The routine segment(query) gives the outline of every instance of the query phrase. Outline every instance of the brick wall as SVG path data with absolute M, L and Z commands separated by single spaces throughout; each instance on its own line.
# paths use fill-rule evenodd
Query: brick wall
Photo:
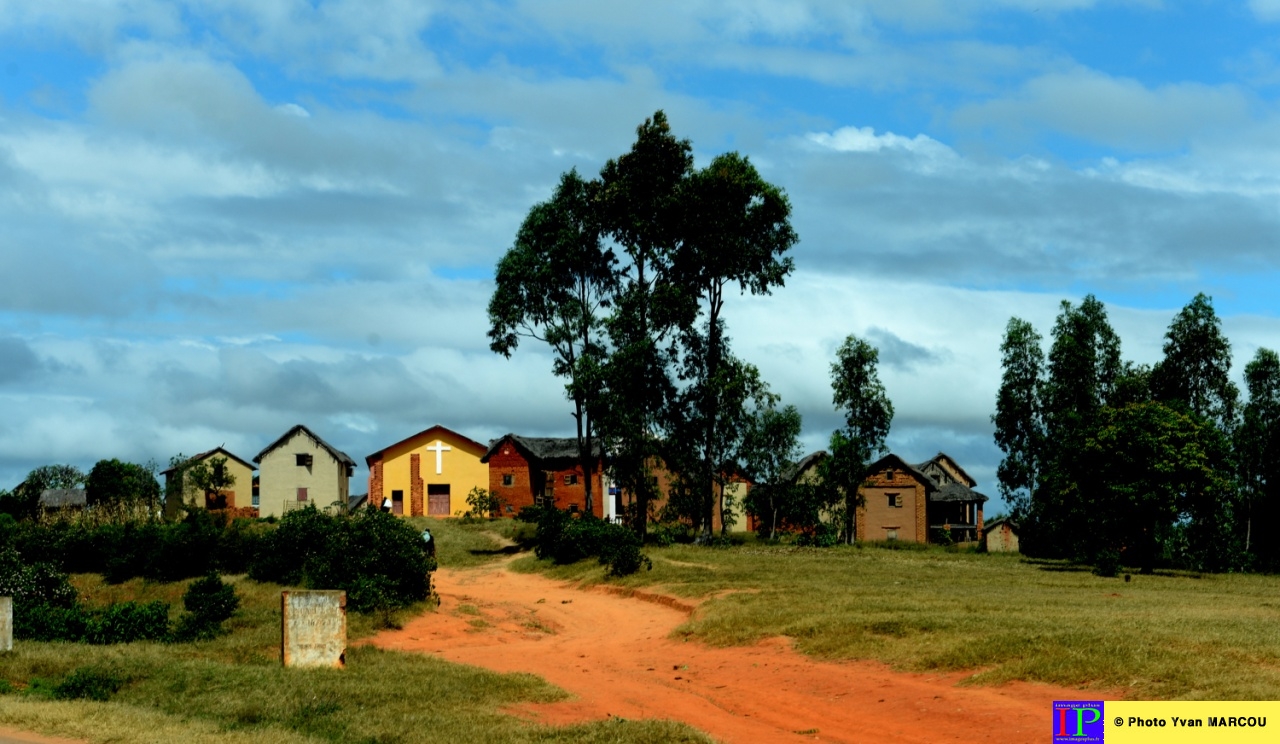
M 855 538 L 859 540 L 881 541 L 886 539 L 887 528 L 896 528 L 898 540 L 926 543 L 928 539 L 926 516 L 927 498 L 926 487 L 905 471 L 895 468 L 891 472 L 883 471 L 871 474 L 859 490 L 864 502 L 856 510 Z M 898 507 L 887 506 L 889 493 L 897 493 L 902 506 Z
M 530 463 L 516 446 L 507 443 L 497 449 L 489 459 L 489 489 L 498 496 L 513 513 L 526 506 L 534 506 L 536 496 L 541 495 L 545 465 L 541 463 Z M 582 511 L 585 501 L 585 479 L 581 466 L 559 462 L 546 469 L 552 479 L 551 490 L 557 508 L 568 509 L 575 504 Z M 593 513 L 600 518 L 604 516 L 604 499 L 608 497 L 603 492 L 601 471 L 599 467 L 593 469 Z M 576 477 L 576 483 L 565 485 L 566 475 Z M 502 485 L 506 475 L 511 476 L 512 486 Z
M 412 453 L 410 457 L 410 516 L 424 516 L 424 482 L 421 476 L 421 457 L 419 453 Z
M 381 510 L 384 499 L 383 462 L 380 457 L 370 463 L 368 503 Z

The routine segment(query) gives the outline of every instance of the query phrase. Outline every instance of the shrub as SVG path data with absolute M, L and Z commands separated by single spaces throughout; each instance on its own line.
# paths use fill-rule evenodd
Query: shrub
M 219 576 L 212 573 L 193 582 L 184 594 L 183 601 L 187 613 L 180 618 L 174 633 L 174 640 L 181 642 L 193 640 L 213 638 L 223 633 L 222 623 L 231 617 L 239 606 L 240 601 L 233 587 L 223 582 Z
M 75 670 L 52 688 L 54 698 L 66 700 L 83 699 L 105 702 L 123 687 L 125 681 L 121 676 L 109 671 L 91 667 L 82 667 Z
M 89 612 L 84 627 L 84 641 L 93 644 L 111 644 L 150 640 L 163 640 L 169 636 L 169 605 L 161 600 L 148 603 L 125 602 L 113 604 L 100 611 Z
M 348 608 L 358 612 L 400 607 L 426 599 L 429 593 L 429 573 L 437 568 L 417 530 L 396 516 L 373 509 L 362 510 L 351 516 L 330 516 L 311 507 L 287 513 L 280 521 L 277 529 L 263 537 L 248 573 L 256 580 L 306 586 L 313 589 L 336 589 L 348 591 Z
M 84 638 L 87 617 L 79 605 L 67 608 L 54 606 L 49 604 L 19 605 L 15 602 L 14 613 L 14 634 L 15 638 L 39 641 L 79 641 Z
M 540 558 L 548 558 L 558 564 L 569 564 L 591 557 L 597 557 L 600 563 L 610 566 L 609 576 L 622 576 L 634 573 L 644 566 L 651 568 L 652 564 L 641 552 L 641 542 L 634 532 L 625 526 L 601 520 L 590 515 L 575 516 L 566 511 L 552 508 L 538 510 L 535 554 Z
M 1095 559 L 1093 571 L 1094 574 L 1101 577 L 1115 577 L 1120 573 L 1121 565 L 1120 556 L 1118 552 L 1114 550 L 1103 550 L 1098 553 Z
M 831 547 L 839 544 L 839 530 L 836 525 L 824 522 L 819 522 L 810 529 L 800 534 L 796 540 L 796 545 L 811 547 Z

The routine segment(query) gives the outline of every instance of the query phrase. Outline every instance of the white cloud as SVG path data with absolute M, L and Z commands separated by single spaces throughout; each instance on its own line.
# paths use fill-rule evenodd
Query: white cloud
M 1170 83 L 1150 88 L 1132 79 L 1115 77 L 1093 70 L 1079 69 L 1069 72 L 1044 74 L 1029 81 L 1015 94 L 959 107 L 952 117 L 957 126 L 1031 139 L 1046 131 L 1054 131 L 1109 146 L 1144 151 L 1179 149 L 1198 139 L 1251 123 L 1253 104 L 1249 95 L 1234 85 L 1213 86 L 1192 82 Z
M 947 157 L 954 157 L 955 153 L 949 147 L 923 134 L 910 138 L 889 132 L 877 135 L 872 127 L 857 127 L 850 126 L 840 128 L 830 133 L 807 133 L 804 138 L 821 147 L 839 152 L 877 153 L 886 150 L 899 150 L 934 158 Z
M 1280 0 L 1248 0 L 1248 5 L 1255 17 L 1264 22 L 1272 22 L 1280 20 Z

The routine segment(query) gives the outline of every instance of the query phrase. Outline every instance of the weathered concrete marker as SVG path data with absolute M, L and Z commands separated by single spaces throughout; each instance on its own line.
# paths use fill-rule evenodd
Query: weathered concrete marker
M 4 652 L 11 651 L 13 646 L 13 601 L 12 597 L 0 597 L 0 652 Z
M 346 596 L 344 591 L 316 591 L 286 590 L 281 592 L 282 606 L 282 659 L 284 667 L 318 667 L 341 668 L 345 667 L 345 650 L 347 637 L 346 616 Z

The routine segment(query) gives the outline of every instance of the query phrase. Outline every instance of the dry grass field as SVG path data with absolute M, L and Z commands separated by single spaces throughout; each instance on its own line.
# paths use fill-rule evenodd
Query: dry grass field
M 745 645 L 770 636 L 790 636 L 799 650 L 822 659 L 878 659 L 902 670 L 973 670 L 972 684 L 997 684 L 1009 680 L 1037 681 L 1097 690 L 1132 699 L 1196 699 L 1259 700 L 1280 699 L 1280 577 L 1251 575 L 1134 574 L 1131 581 L 1095 577 L 1087 569 L 1054 562 L 1027 561 L 1018 556 L 925 550 L 890 550 L 872 546 L 811 549 L 758 544 L 749 540 L 744 546 L 715 549 L 681 546 L 648 550 L 654 570 L 609 583 L 650 587 L 682 597 L 708 599 L 680 633 L 713 645 Z M 605 581 L 603 568 L 590 561 L 558 568 L 529 557 L 518 560 L 512 568 L 592 583 Z
M 137 643 L 112 646 L 18 641 L 13 652 L 0 657 L 0 725 L 71 737 L 132 744 L 168 742 L 375 742 L 379 743 L 446 742 L 707 742 L 705 737 L 686 726 L 658 721 L 610 721 L 563 727 L 540 726 L 503 712 L 504 705 L 565 699 L 566 693 L 531 675 L 494 673 L 417 654 L 391 652 L 356 645 L 348 649 L 345 671 L 284 669 L 279 665 L 280 587 L 230 576 L 242 600 L 241 610 L 227 624 L 232 633 L 214 640 L 188 644 Z M 78 575 L 72 578 L 84 599 L 95 606 L 123 600 L 168 600 L 178 613 L 187 582 L 157 584 L 134 580 L 112 587 L 95 575 Z M 78 669 L 125 683 L 107 702 L 52 699 L 52 687 Z M 465 548 L 458 539 L 440 557 L 447 564 L 454 558 L 468 566 L 499 554 L 498 545 L 475 529 L 456 527 L 456 532 L 475 538 Z M 375 617 L 350 615 L 349 634 L 354 639 L 374 633 Z M 401 616 L 430 610 L 425 604 Z

